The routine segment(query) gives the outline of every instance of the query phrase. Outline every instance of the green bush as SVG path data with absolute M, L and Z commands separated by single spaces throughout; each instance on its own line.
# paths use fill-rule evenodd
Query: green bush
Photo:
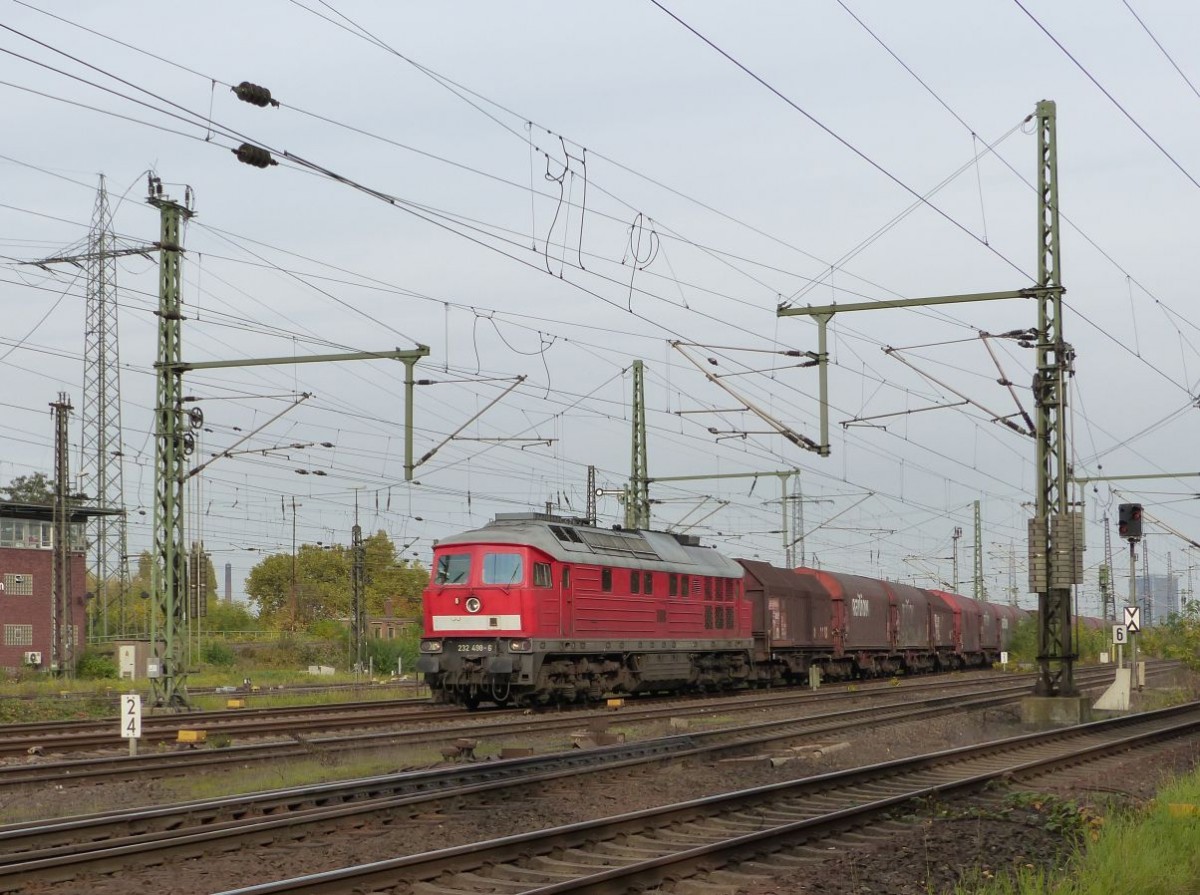
M 119 677 L 117 665 L 111 655 L 92 650 L 86 650 L 80 657 L 76 666 L 76 676 L 82 679 L 115 679 Z
M 225 643 L 218 641 L 210 641 L 202 648 L 201 655 L 202 661 L 210 665 L 221 667 L 229 667 L 235 664 L 236 658 L 232 649 Z
M 398 658 L 402 661 L 403 670 L 407 673 L 415 671 L 415 663 L 419 653 L 419 643 L 422 629 L 416 625 L 410 625 L 401 630 L 398 637 L 390 640 L 378 639 L 371 639 L 366 642 L 364 661 L 370 659 L 376 674 L 387 674 L 396 672 Z

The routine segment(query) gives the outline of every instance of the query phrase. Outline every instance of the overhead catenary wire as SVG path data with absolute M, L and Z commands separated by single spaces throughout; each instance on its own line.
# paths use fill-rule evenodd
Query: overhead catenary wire
M 534 334 L 532 333 L 536 331 L 535 329 L 534 329 L 530 329 L 530 334 Z M 492 325 L 497 325 L 493 323 Z M 208 266 L 207 264 L 206 266 Z M 590 215 L 590 212 L 589 213 Z M 493 319 L 494 321 L 494 318 Z

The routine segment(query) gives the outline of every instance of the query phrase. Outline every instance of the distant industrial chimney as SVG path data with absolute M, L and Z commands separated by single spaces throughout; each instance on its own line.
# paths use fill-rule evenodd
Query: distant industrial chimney
M 224 569 L 225 577 L 224 602 L 228 604 L 232 602 L 232 564 L 227 562 Z

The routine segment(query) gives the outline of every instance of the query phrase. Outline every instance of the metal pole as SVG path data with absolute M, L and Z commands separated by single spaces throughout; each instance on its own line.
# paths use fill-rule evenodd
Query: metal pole
M 828 364 L 827 341 L 827 327 L 833 315 L 829 314 L 819 314 L 815 316 L 818 325 L 818 357 L 820 416 L 819 456 L 828 456 L 830 452 L 828 408 Z
M 365 640 L 366 636 L 366 618 L 364 568 L 365 562 L 365 549 L 360 525 L 356 523 L 352 528 L 352 596 L 354 619 L 353 630 L 356 679 L 363 666 Z
M 1136 590 L 1136 551 L 1134 539 L 1129 539 L 1129 605 L 1135 608 L 1138 604 Z M 1129 638 L 1131 646 L 1131 661 L 1132 673 L 1136 679 L 1137 673 L 1138 650 L 1137 645 L 1137 634 L 1130 634 Z
M 192 216 L 191 210 L 162 195 L 161 181 L 151 178 L 149 203 L 160 209 L 159 328 L 156 370 L 155 434 L 156 440 L 156 497 L 154 509 L 155 563 L 153 569 L 153 650 L 159 661 L 159 677 L 151 680 L 157 705 L 174 709 L 187 708 L 186 665 L 181 659 L 181 635 L 186 637 L 185 599 L 186 559 L 183 488 L 185 456 L 187 452 L 181 403 L 181 340 L 182 224 Z
M 1082 526 L 1071 508 L 1068 486 L 1067 377 L 1074 353 L 1063 337 L 1057 177 L 1056 108 L 1052 100 L 1037 103 L 1039 208 L 1038 219 L 1039 316 L 1035 381 L 1037 452 L 1037 509 L 1030 525 L 1031 580 L 1039 598 L 1038 664 L 1040 674 L 1034 692 L 1041 696 L 1074 696 L 1078 694 L 1073 677 L 1074 649 L 1071 620 L 1072 585 L 1080 579 L 1083 544 L 1077 540 Z
M 414 391 L 414 369 L 416 358 L 404 360 L 405 368 L 405 481 L 412 481 L 414 472 L 413 449 L 413 425 L 414 413 L 413 409 Z M 426 355 L 429 349 L 425 349 Z
M 952 538 L 952 558 L 953 590 L 956 595 L 960 592 L 958 544 L 962 536 L 962 527 L 956 526 L 953 531 Z
M 782 543 L 784 554 L 784 563 L 786 568 L 791 568 L 794 560 L 793 549 L 789 539 L 788 511 L 789 507 L 788 489 L 789 473 L 781 473 L 779 477 L 781 485 L 781 519 Z
M 632 365 L 633 384 L 631 465 L 629 485 L 629 497 L 625 509 L 625 528 L 630 529 L 645 529 L 650 527 L 650 509 L 648 489 L 648 457 L 646 433 L 644 387 L 644 363 L 640 360 L 635 360 Z
M 294 633 L 298 628 L 298 611 L 296 569 L 296 503 L 294 495 L 291 499 L 291 507 L 293 520 L 292 529 L 291 564 L 290 603 L 291 627 Z

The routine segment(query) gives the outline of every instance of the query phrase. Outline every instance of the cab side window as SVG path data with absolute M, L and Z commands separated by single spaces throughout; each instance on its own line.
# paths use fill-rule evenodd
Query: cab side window
M 533 564 L 533 582 L 535 587 L 551 587 L 553 582 L 550 563 L 539 563 Z

